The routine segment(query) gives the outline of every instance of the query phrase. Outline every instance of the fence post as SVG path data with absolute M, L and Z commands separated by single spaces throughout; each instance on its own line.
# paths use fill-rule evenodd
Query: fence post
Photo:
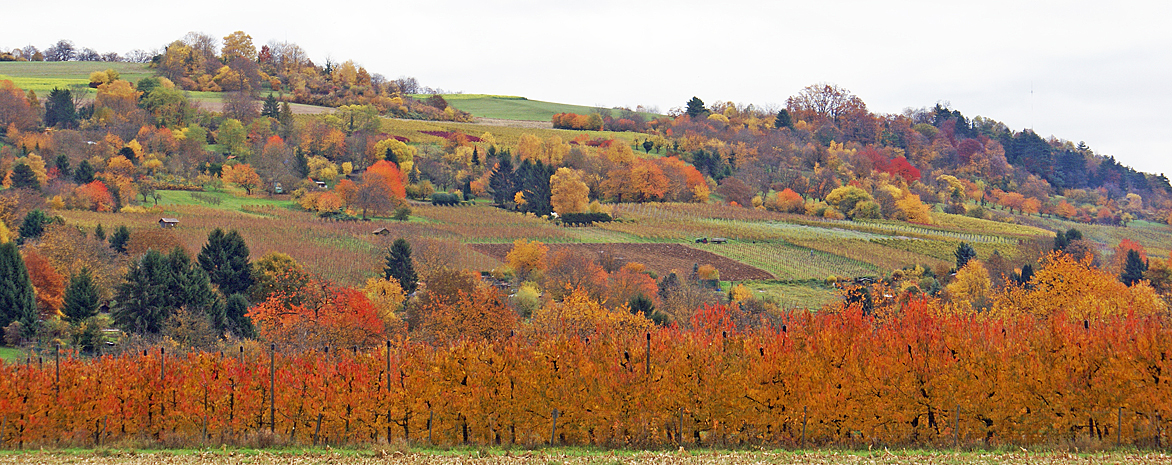
M 386 342 L 386 382 L 388 393 L 391 389 L 391 372 L 390 374 L 391 366 L 391 343 L 388 339 Z M 390 421 L 389 417 L 387 421 Z M 389 441 L 389 435 L 388 438 Z
M 959 420 L 960 412 L 959 405 L 955 405 L 954 429 L 954 449 L 959 449 Z
M 804 449 L 806 441 L 807 419 L 807 412 L 808 406 L 803 406 L 803 420 L 801 437 L 800 448 Z
M 165 382 L 165 348 L 160 347 L 160 380 Z
M 434 411 L 429 411 L 429 417 L 427 422 L 428 434 L 428 443 L 429 445 L 433 444 L 432 439 L 432 431 L 433 427 Z
M 550 445 L 552 446 L 556 444 L 556 434 L 557 420 L 560 412 L 556 408 L 552 410 L 552 423 Z
M 1123 407 L 1118 407 L 1117 428 L 1117 442 L 1116 446 L 1117 448 L 1121 446 L 1122 416 L 1123 411 Z
M 677 411 L 678 430 L 677 430 L 679 446 L 683 447 L 684 443 L 683 418 L 682 406 Z
M 7 421 L 7 416 L 5 415 L 1 421 L 0 419 L 0 449 L 2 449 L 6 442 L 5 439 L 5 433 Z
M 274 402 L 275 394 L 275 343 L 270 344 L 270 404 L 270 432 L 275 434 L 275 400 Z

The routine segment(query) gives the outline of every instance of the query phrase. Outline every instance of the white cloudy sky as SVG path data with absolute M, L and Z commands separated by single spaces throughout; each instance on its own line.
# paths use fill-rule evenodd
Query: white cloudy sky
M 392 0 L 256 2 L 251 0 L 151 3 L 100 6 L 90 1 L 58 0 L 49 8 L 38 2 L 16 2 L 3 8 L 8 19 L 0 30 L 0 48 L 33 44 L 43 49 L 61 38 L 103 52 L 158 48 L 192 30 L 221 37 L 240 29 L 250 34 L 258 46 L 273 39 L 300 44 L 316 62 L 351 60 L 387 77 L 414 76 L 424 85 L 453 91 L 517 95 L 533 99 L 587 105 L 623 106 L 654 105 L 665 111 L 697 96 L 709 103 L 720 100 L 761 105 L 779 104 L 808 84 L 834 82 L 861 97 L 873 112 L 893 113 L 946 101 L 969 117 L 980 115 L 998 120 L 1015 129 L 1032 128 L 1041 135 L 1086 142 L 1098 153 L 1113 155 L 1123 163 L 1145 171 L 1172 174 L 1172 1 L 1058 1 L 832 0 L 796 2 L 595 0 L 590 2 L 475 0 L 396 1 Z

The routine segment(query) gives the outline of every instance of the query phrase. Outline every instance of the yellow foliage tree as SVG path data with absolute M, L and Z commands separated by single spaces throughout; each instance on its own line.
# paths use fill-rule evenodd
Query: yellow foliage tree
M 1078 261 L 1067 253 L 1055 252 L 1047 256 L 1041 269 L 1035 274 L 1028 287 L 1011 286 L 996 296 L 990 314 L 996 317 L 1009 317 L 1024 311 L 1044 318 L 1063 311 L 1070 318 L 1077 320 L 1095 320 L 1103 318 L 1123 316 L 1133 313 L 1137 315 L 1153 315 L 1167 312 L 1167 306 L 1152 287 L 1144 281 L 1129 287 L 1119 281 L 1116 277 L 1093 266 L 1089 255 Z
M 521 280 L 529 280 L 534 273 L 542 271 L 546 269 L 547 263 L 546 259 L 549 248 L 539 241 L 532 241 L 522 238 L 514 241 L 513 249 L 507 254 L 506 259 L 507 262 Z
M 580 213 L 586 210 L 589 199 L 589 188 L 582 180 L 580 172 L 571 168 L 561 167 L 551 177 L 550 181 L 551 197 L 551 205 L 554 211 L 563 215 L 569 213 Z
M 982 309 L 987 303 L 990 296 L 992 285 L 989 274 L 983 263 L 975 259 L 971 259 L 956 274 L 955 281 L 949 284 L 946 289 L 951 299 L 951 305 L 949 309 L 959 313 L 966 314 Z
M 932 224 L 933 221 L 930 215 L 930 208 L 920 200 L 919 195 L 909 193 L 905 193 L 902 198 L 896 201 L 896 207 L 903 211 L 907 218 L 907 221 L 922 224 Z
M 394 278 L 375 277 L 367 280 L 363 289 L 363 293 L 374 307 L 379 318 L 384 324 L 388 332 L 402 324 L 402 320 L 398 314 L 402 309 L 406 296 L 399 282 Z
M 651 329 L 655 324 L 642 315 L 633 315 L 625 305 L 612 310 L 607 309 L 600 303 L 590 298 L 588 292 L 581 288 L 576 288 L 561 302 L 550 301 L 534 312 L 532 319 L 532 327 L 555 333 L 584 337 L 596 332 L 604 334 L 619 333 L 641 333 Z

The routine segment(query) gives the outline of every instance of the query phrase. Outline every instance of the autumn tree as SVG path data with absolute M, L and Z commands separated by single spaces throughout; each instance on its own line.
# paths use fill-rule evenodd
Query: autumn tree
M 290 296 L 295 295 L 297 290 L 305 287 L 311 277 L 298 262 L 288 255 L 280 252 L 269 252 L 253 263 L 252 270 L 253 284 L 247 293 L 251 302 L 263 302 L 275 294 Z
M 305 348 L 334 347 L 369 347 L 381 341 L 385 333 L 383 325 L 374 308 L 362 292 L 354 289 L 334 287 L 331 283 L 311 281 L 304 288 L 294 292 L 301 294 L 297 299 L 282 292 L 275 293 L 266 300 L 251 308 L 247 314 L 255 326 L 258 334 L 265 340 L 285 346 Z
M 222 169 L 222 179 L 226 182 L 232 183 L 246 190 L 246 195 L 251 195 L 251 191 L 263 185 L 263 182 L 250 165 L 246 164 L 239 164 L 235 165 L 225 165 Z
M 984 309 L 988 304 L 992 286 L 989 274 L 983 263 L 978 260 L 970 259 L 957 272 L 955 281 L 947 286 L 947 291 L 951 299 L 951 303 L 957 312 L 965 314 Z
M 506 255 L 506 261 L 516 274 L 519 280 L 525 281 L 535 277 L 535 274 L 545 270 L 547 265 L 546 258 L 549 248 L 542 243 L 521 238 L 514 241 L 512 250 Z
M 45 320 L 58 316 L 62 305 L 64 289 L 64 278 L 53 267 L 49 262 L 34 249 L 28 249 L 24 251 L 23 258 L 31 281 L 34 287 L 39 318 Z
M 550 178 L 551 200 L 551 205 L 554 211 L 562 215 L 570 213 L 579 213 L 584 212 L 589 201 L 589 188 L 581 179 L 581 172 L 570 168 L 562 167 Z
M 368 212 L 386 213 L 392 211 L 397 204 L 406 197 L 406 192 L 402 182 L 402 175 L 395 164 L 381 159 L 363 173 L 362 184 L 358 186 L 354 194 L 353 206 L 362 209 L 362 215 L 364 219 Z

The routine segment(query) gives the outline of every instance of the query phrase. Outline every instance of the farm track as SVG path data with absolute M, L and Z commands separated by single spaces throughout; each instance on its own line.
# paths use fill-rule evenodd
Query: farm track
M 626 262 L 639 262 L 663 276 L 674 269 L 688 274 L 695 264 L 711 264 L 718 269 L 722 280 L 731 281 L 776 279 L 773 275 L 766 271 L 707 251 L 681 244 L 667 243 L 598 243 L 594 244 L 547 244 L 551 253 L 560 249 L 569 249 L 579 254 L 595 257 L 601 253 L 608 252 Z M 513 244 L 468 244 L 475 250 L 502 261 L 506 261 L 506 257 Z M 712 243 L 709 247 L 723 247 Z

